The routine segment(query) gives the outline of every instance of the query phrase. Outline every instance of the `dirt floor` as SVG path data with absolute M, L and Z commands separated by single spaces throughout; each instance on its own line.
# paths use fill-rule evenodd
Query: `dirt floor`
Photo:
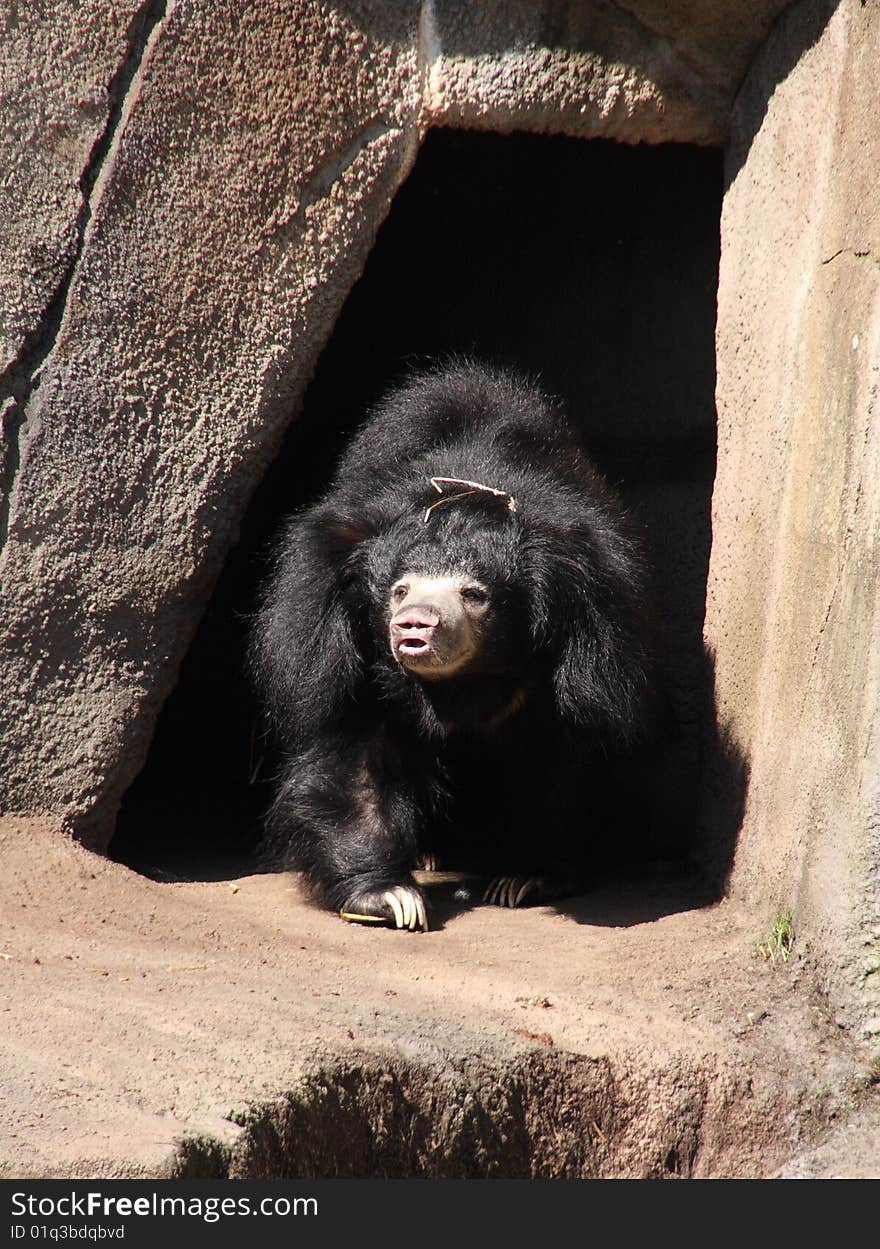
M 194 882 L 160 882 L 86 852 L 44 824 L 7 819 L 0 823 L 5 882 L 0 900 L 0 1081 L 3 1111 L 0 1177 L 217 1175 L 261 1178 L 317 1175 L 880 1176 L 880 1098 L 865 1061 L 812 989 L 812 968 L 796 944 L 788 964 L 765 962 L 756 951 L 769 919 L 723 903 L 700 907 L 689 883 L 662 874 L 598 889 L 560 909 L 545 907 L 518 912 L 456 904 L 450 879 L 426 876 L 436 924 L 424 935 L 348 925 L 302 901 L 294 879 L 278 874 Z

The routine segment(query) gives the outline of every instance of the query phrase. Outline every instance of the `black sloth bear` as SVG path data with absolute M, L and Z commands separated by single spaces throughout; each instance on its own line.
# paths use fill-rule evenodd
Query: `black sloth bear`
M 349 920 L 425 930 L 426 901 L 411 872 L 426 861 L 487 873 L 483 901 L 512 907 L 552 900 L 577 889 L 591 844 L 608 836 L 603 791 L 612 758 L 639 734 L 648 678 L 640 552 L 614 496 L 585 457 L 560 409 L 531 385 L 509 374 L 459 361 L 416 377 L 381 402 L 350 446 L 327 495 L 289 524 L 256 626 L 252 660 L 284 753 L 279 789 L 268 819 L 269 840 L 285 863 L 302 870 L 319 899 Z

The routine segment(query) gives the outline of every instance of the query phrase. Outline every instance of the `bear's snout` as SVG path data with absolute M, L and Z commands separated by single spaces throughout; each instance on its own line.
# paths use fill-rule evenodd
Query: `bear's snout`
M 398 656 L 425 656 L 432 650 L 432 638 L 441 623 L 440 614 L 428 606 L 419 604 L 405 607 L 392 618 L 391 629 L 394 648 Z
M 399 630 L 432 630 L 440 624 L 440 616 L 438 612 L 427 606 L 417 605 L 410 607 L 406 607 L 395 615 L 392 621 L 392 627 Z

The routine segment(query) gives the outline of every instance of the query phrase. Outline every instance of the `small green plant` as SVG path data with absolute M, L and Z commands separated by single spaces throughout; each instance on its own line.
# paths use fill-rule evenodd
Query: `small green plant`
M 784 914 L 777 917 L 768 939 L 758 944 L 757 950 L 763 960 L 774 963 L 779 962 L 786 963 L 789 959 L 795 940 L 795 934 L 792 921 L 792 913 L 790 909 Z

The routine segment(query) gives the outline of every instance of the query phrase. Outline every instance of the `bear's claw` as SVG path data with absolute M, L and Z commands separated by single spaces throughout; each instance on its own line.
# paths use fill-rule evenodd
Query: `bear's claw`
M 349 922 L 391 925 L 398 929 L 413 931 L 428 931 L 428 923 L 425 903 L 421 892 L 410 886 L 398 885 L 389 890 L 372 892 L 352 897 L 340 911 L 340 916 Z
M 540 900 L 543 884 L 542 878 L 522 876 L 496 876 L 491 880 L 484 893 L 483 898 L 484 903 L 512 908 L 518 907 L 527 901 L 533 903 Z

